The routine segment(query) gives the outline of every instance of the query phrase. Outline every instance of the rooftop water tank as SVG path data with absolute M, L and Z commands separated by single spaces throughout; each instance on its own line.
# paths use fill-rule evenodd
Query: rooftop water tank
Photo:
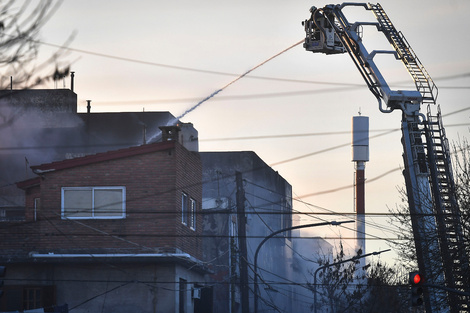
M 363 116 L 354 116 L 352 119 L 352 162 L 358 162 L 362 161 L 364 162 L 369 161 L 369 117 Z

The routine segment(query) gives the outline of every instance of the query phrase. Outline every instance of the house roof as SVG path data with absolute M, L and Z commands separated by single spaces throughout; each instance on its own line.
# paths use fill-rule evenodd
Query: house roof
M 167 150 L 174 148 L 176 142 L 172 141 L 163 141 L 165 142 L 160 142 L 127 148 L 89 155 L 60 161 L 33 166 L 30 167 L 35 173 L 40 174 L 41 172 L 45 172 L 61 170 L 95 163 L 118 159 L 138 155 Z
M 17 182 L 16 185 L 19 188 L 25 190 L 32 187 L 39 185 L 40 183 L 41 178 L 39 177 L 35 177 L 19 182 Z

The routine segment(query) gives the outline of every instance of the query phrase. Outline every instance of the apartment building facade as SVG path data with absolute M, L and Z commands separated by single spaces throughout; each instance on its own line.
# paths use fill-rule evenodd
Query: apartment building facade
M 0 300 L 0 311 L 32 309 L 40 307 L 48 308 L 65 303 L 76 312 L 210 312 L 211 308 L 201 298 L 211 293 L 204 287 L 204 275 L 207 271 L 202 260 L 202 217 L 201 213 L 202 189 L 201 183 L 202 167 L 199 155 L 186 149 L 176 141 L 170 140 L 151 144 L 116 150 L 39 165 L 30 167 L 38 176 L 16 184 L 26 194 L 24 222 L 3 222 L 0 229 L 1 263 L 6 265 L 8 269 L 4 288 L 5 294 Z

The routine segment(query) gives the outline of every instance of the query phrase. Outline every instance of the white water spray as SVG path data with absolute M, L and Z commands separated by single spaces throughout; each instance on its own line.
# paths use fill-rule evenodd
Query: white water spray
M 211 94 L 205 98 L 200 101 L 196 104 L 188 109 L 180 115 L 173 120 L 168 122 L 166 126 L 170 126 L 174 125 L 182 118 L 200 106 L 200 105 L 209 100 L 225 89 L 258 68 L 282 54 L 286 52 L 300 44 L 304 42 L 304 38 L 302 40 L 292 45 L 262 62 L 250 69 L 233 80 L 221 88 L 215 91 Z M 161 131 L 160 130 L 149 139 L 149 142 L 153 141 L 153 140 L 161 135 Z

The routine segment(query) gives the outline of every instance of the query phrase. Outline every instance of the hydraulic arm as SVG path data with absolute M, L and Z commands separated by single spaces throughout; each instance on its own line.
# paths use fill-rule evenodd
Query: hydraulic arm
M 440 289 L 426 288 L 424 297 L 426 312 L 466 312 L 470 310 L 469 297 L 452 291 L 456 290 L 465 293 L 469 293 L 469 266 L 461 226 L 460 210 L 457 204 L 448 145 L 439 110 L 435 117 L 431 113 L 431 105 L 435 105 L 438 91 L 433 81 L 401 32 L 397 31 L 380 4 L 352 3 L 344 3 L 336 5 L 328 5 L 322 8 L 311 7 L 311 17 L 303 22 L 306 34 L 304 49 L 315 53 L 334 54 L 348 53 L 371 91 L 378 101 L 379 110 L 384 113 L 389 113 L 395 110 L 402 110 L 402 137 L 405 181 L 412 224 L 418 265 L 428 285 L 441 285 L 451 291 L 444 292 Z M 390 54 L 403 63 L 415 84 L 416 90 L 392 90 L 380 72 L 373 58 L 378 54 Z M 368 51 L 363 44 L 362 31 L 363 26 L 374 27 L 386 37 L 393 49 Z M 359 22 L 349 23 L 342 10 L 349 6 L 362 7 L 375 15 L 377 22 Z M 428 105 L 428 114 L 421 113 L 422 105 Z

